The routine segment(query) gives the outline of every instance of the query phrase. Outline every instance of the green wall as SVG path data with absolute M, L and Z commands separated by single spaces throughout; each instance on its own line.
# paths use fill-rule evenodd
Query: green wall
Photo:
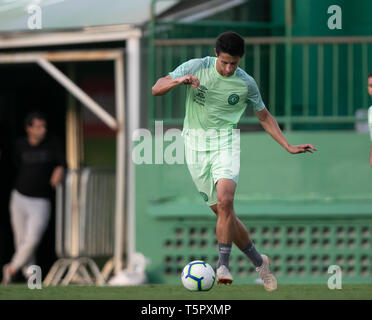
M 116 141 L 115 137 L 91 137 L 84 139 L 84 166 L 91 167 L 89 166 L 102 167 L 115 167 L 116 157 Z
M 275 271 L 282 283 L 318 283 L 326 281 L 328 265 L 339 264 L 345 271 L 345 283 L 365 282 L 371 268 L 369 264 L 372 260 L 370 236 L 372 232 L 372 199 L 371 186 L 372 170 L 369 166 L 369 134 L 342 132 L 298 132 L 285 134 L 291 144 L 311 143 L 319 149 L 315 154 L 290 155 L 265 133 L 246 133 L 241 135 L 241 169 L 235 204 L 236 213 L 249 229 L 258 249 L 270 255 L 274 260 Z M 217 258 L 215 231 L 216 217 L 205 204 L 195 188 L 185 165 L 136 165 L 136 250 L 151 258 L 152 262 L 148 269 L 149 281 L 155 282 L 178 283 L 180 271 L 187 262 L 193 259 L 203 259 L 214 264 Z M 234 247 L 231 260 L 234 275 L 239 283 L 252 283 L 257 276 L 246 258 Z
M 369 0 L 359 0 L 355 1 L 351 0 L 293 0 L 294 15 L 293 36 L 360 36 L 365 35 L 367 36 L 372 34 L 372 20 L 371 22 L 372 2 Z M 332 5 L 337 5 L 341 7 L 342 11 L 342 30 L 332 30 L 328 29 L 327 24 L 328 19 L 331 15 L 327 13 L 328 7 Z M 273 24 L 284 25 L 284 0 L 271 0 L 271 15 Z
M 369 167 L 368 159 L 369 153 L 369 135 L 365 133 L 335 132 L 305 132 L 287 133 L 286 137 L 291 144 L 311 143 L 317 147 L 318 151 L 312 154 L 308 153 L 304 154 L 292 155 L 288 153 L 275 142 L 267 133 L 241 133 L 241 168 L 236 198 L 244 200 L 286 199 L 290 200 L 303 199 L 331 199 L 340 197 L 345 198 L 372 198 L 369 188 L 372 171 Z M 172 165 L 137 165 L 137 183 L 148 200 L 156 201 L 165 198 L 172 198 L 176 199 L 189 198 L 202 203 L 202 199 L 194 187 L 186 166 L 178 164 Z M 141 183 L 141 176 L 145 177 L 146 183 Z
M 372 261 L 372 195 L 371 191 L 372 171 L 368 162 L 370 144 L 368 133 L 339 132 L 298 132 L 285 134 L 291 144 L 311 143 L 320 149 L 313 154 L 290 155 L 265 133 L 242 133 L 241 138 L 241 168 L 235 203 L 236 212 L 247 228 L 258 249 L 272 258 L 272 269 L 280 283 L 326 283 L 329 276 L 327 272 L 329 265 L 338 264 L 343 270 L 343 283 L 371 283 Z M 151 283 L 179 283 L 181 270 L 186 263 L 194 259 L 203 259 L 214 265 L 218 259 L 215 232 L 216 217 L 204 203 L 193 184 L 186 165 L 136 165 L 136 187 L 135 209 L 136 213 L 136 250 L 152 260 L 146 271 Z M 85 141 L 86 164 L 94 166 L 115 166 L 115 141 L 111 139 L 91 139 Z M 257 275 L 252 265 L 234 245 L 230 262 L 231 270 L 237 283 L 253 284 Z

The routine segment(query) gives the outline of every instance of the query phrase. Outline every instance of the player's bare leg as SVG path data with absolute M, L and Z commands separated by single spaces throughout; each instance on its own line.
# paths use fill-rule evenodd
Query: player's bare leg
M 217 213 L 218 211 L 217 219 L 217 223 L 216 230 L 217 238 L 220 243 L 232 244 L 233 235 L 235 227 L 235 222 L 236 216 L 233 207 L 233 203 L 236 186 L 235 182 L 229 179 L 220 179 L 217 183 Z
M 227 260 L 231 250 L 231 243 L 234 242 L 238 247 L 251 260 L 263 282 L 264 286 L 267 291 L 272 291 L 277 289 L 277 281 L 269 269 L 270 259 L 265 255 L 259 254 L 255 248 L 249 237 L 248 231 L 242 222 L 237 217 L 233 208 L 233 201 L 236 185 L 231 179 L 220 179 L 217 183 L 217 204 L 210 207 L 217 214 L 217 223 L 216 232 L 219 245 L 220 257 L 216 272 L 217 276 L 217 283 L 231 284 L 233 280 L 228 268 L 228 262 Z M 230 244 L 230 250 L 225 258 L 224 264 L 220 265 L 221 256 L 224 257 L 223 250 L 221 255 L 221 244 L 224 251 L 223 245 L 227 248 Z
M 241 250 L 242 250 L 247 246 L 250 241 L 249 234 L 247 229 L 238 217 L 235 215 L 234 231 L 232 235 L 232 242 Z M 214 205 L 210 207 L 215 214 L 217 215 L 217 205 Z
M 236 216 L 233 207 L 233 203 L 236 186 L 235 182 L 229 179 L 220 179 L 217 183 L 217 218 L 216 233 L 218 241 L 219 253 L 219 259 L 217 263 L 216 270 L 217 284 L 232 284 L 233 278 L 229 270 L 229 258 L 231 250 L 235 226 L 236 222 L 235 223 Z

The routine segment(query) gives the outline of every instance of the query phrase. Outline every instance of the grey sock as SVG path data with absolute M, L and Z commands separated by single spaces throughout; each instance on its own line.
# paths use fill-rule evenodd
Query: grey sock
M 262 265 L 263 261 L 262 257 L 256 249 L 252 241 L 250 241 L 248 245 L 244 248 L 242 250 L 245 254 L 252 262 L 255 267 L 258 267 Z
M 229 259 L 232 247 L 232 244 L 218 243 L 219 257 L 216 267 L 217 268 L 222 265 L 225 265 L 228 269 L 229 267 Z

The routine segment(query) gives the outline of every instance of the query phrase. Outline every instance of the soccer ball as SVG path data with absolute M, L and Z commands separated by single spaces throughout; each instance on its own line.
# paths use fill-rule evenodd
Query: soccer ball
M 205 262 L 200 260 L 196 260 L 189 263 L 185 266 L 181 275 L 182 282 L 185 288 L 191 291 L 206 291 L 210 290 L 213 286 L 215 281 L 215 273 L 213 269 L 209 264 Z

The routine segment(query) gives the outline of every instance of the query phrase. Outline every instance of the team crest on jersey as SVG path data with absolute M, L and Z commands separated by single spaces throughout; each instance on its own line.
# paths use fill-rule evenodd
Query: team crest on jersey
M 234 105 L 238 103 L 240 98 L 239 99 L 239 95 L 235 94 L 231 94 L 228 98 L 228 102 L 230 105 Z

